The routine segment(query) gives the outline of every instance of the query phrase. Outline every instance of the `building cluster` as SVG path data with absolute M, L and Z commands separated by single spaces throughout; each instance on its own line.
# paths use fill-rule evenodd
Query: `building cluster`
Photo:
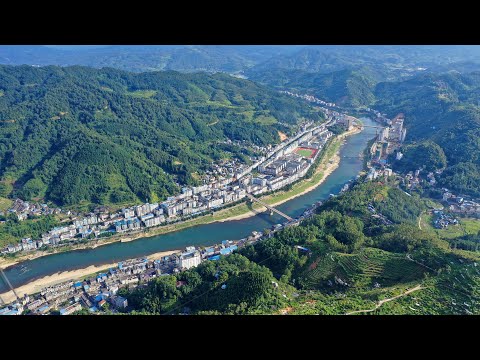
M 437 209 L 433 210 L 433 214 L 435 214 L 435 216 L 433 220 L 433 224 L 435 228 L 440 229 L 448 228 L 449 225 L 458 225 L 458 221 L 453 215 L 444 213 L 444 211 L 442 210 Z
M 245 245 L 254 243 L 262 238 L 262 234 L 255 231 L 249 237 L 236 241 L 226 240 L 219 244 L 201 249 L 191 246 L 181 253 L 177 253 L 154 260 L 143 258 L 130 259 L 118 263 L 116 267 L 97 274 L 83 281 L 68 281 L 52 286 L 46 287 L 34 296 L 25 295 L 12 304 L 0 309 L 0 315 L 20 315 L 26 310 L 33 315 L 44 315 L 56 310 L 62 315 L 68 315 L 84 308 L 93 313 L 106 309 L 106 304 L 109 303 L 114 312 L 128 307 L 128 301 L 117 294 L 119 289 L 127 286 L 132 289 L 157 277 L 180 272 L 197 266 L 203 261 L 217 261 L 221 255 L 228 255 Z M 183 286 L 182 282 L 178 282 L 177 287 Z
M 444 190 L 443 197 L 443 201 L 447 204 L 449 212 L 460 214 L 466 216 L 480 217 L 480 203 L 478 200 L 470 198 L 466 196 L 455 195 L 446 189 L 442 189 Z
M 168 221 L 175 221 L 178 216 L 191 216 L 242 200 L 246 197 L 246 193 L 259 194 L 258 189 L 262 188 L 264 192 L 278 189 L 296 180 L 305 174 L 302 170 L 307 169 L 316 158 L 306 161 L 300 156 L 293 154 L 294 150 L 300 145 L 304 145 L 315 150 L 315 156 L 332 134 L 326 130 L 326 124 L 312 127 L 313 122 L 306 122 L 300 128 L 296 135 L 272 148 L 263 155 L 256 158 L 252 164 L 247 166 L 228 167 L 233 164 L 224 164 L 223 171 L 214 168 L 222 177 L 216 177 L 215 181 L 194 187 L 186 187 L 182 189 L 182 194 L 169 198 L 161 204 Z M 256 168 L 266 177 L 254 177 L 250 174 Z
M 312 122 L 306 121 L 300 128 L 295 136 L 269 149 L 251 165 L 243 165 L 233 160 L 212 167 L 211 174 L 207 174 L 206 183 L 200 186 L 184 187 L 181 194 L 168 198 L 165 202 L 151 204 L 147 203 L 123 209 L 115 213 L 111 213 L 104 207 L 97 208 L 93 213 L 81 218 L 73 218 L 72 224 L 55 228 L 42 235 L 40 239 L 33 240 L 29 238 L 22 239 L 20 243 L 8 246 L 2 250 L 2 254 L 39 249 L 44 246 L 63 246 L 71 242 L 111 235 L 115 233 L 132 232 L 168 223 L 216 209 L 223 206 L 243 200 L 247 192 L 260 193 L 255 191 L 255 186 L 260 185 L 262 192 L 276 190 L 302 177 L 316 158 L 320 149 L 333 134 L 326 129 L 327 124 L 316 126 Z M 302 157 L 293 153 L 299 145 L 312 150 L 315 156 L 306 160 Z M 28 203 L 18 200 L 15 207 L 16 211 L 22 212 L 29 207 Z M 256 168 L 262 169 L 263 173 L 259 178 L 253 178 L 249 175 Z M 247 183 L 241 179 L 247 178 Z
M 280 93 L 283 93 L 294 97 L 301 98 L 310 102 L 316 103 L 322 105 L 330 107 L 336 107 L 336 104 L 332 102 L 327 102 L 317 98 L 315 96 L 309 95 L 303 94 L 305 95 L 289 92 L 291 91 L 280 91 Z
M 46 204 L 34 203 L 21 200 L 17 198 L 12 205 L 7 211 L 7 213 L 15 214 L 19 221 L 23 221 L 29 217 L 31 218 L 40 216 L 45 215 L 59 214 L 63 211 L 59 208 L 51 208 Z M 70 211 L 64 212 L 68 215 L 70 215 Z
M 356 119 L 355 117 L 330 109 L 333 108 L 337 108 L 336 104 L 332 102 L 328 102 L 315 97 L 315 96 L 303 94 L 293 93 L 289 91 L 280 91 L 280 92 L 294 97 L 301 98 L 308 101 L 321 105 L 323 105 L 318 108 L 327 116 L 327 120 L 332 120 L 338 124 L 345 126 L 346 130 L 350 130 L 353 128 L 354 122 Z M 367 108 L 369 112 L 374 110 Z
M 405 140 L 406 134 L 406 128 L 404 128 L 404 118 L 403 114 L 398 114 L 394 119 L 385 121 L 387 126 L 382 128 L 377 135 L 376 141 L 372 145 L 370 149 L 371 159 L 372 164 L 386 165 L 388 156 L 396 151 L 397 160 L 401 160 L 403 156 L 402 152 L 397 151 Z
M 0 309 L 0 315 L 20 315 L 23 313 L 24 309 L 24 307 L 22 303 L 21 302 L 17 302 L 17 303 L 10 305 Z
M 235 202 L 243 199 L 246 195 L 245 191 L 237 185 L 227 185 L 223 183 L 215 183 L 194 187 L 187 187 L 182 189 L 182 194 L 177 196 L 168 198 L 161 206 L 170 222 L 179 216 L 189 216 L 200 213 L 220 207 L 226 204 Z
M 0 309 L 0 315 L 20 315 L 26 311 L 32 315 L 46 315 L 56 310 L 62 315 L 69 315 L 82 309 L 87 309 L 92 313 L 100 312 L 106 310 L 106 304 L 110 304 L 109 308 L 113 311 L 122 311 L 128 307 L 128 300 L 118 294 L 118 290 L 127 286 L 132 289 L 157 277 L 181 272 L 197 266 L 204 261 L 216 261 L 247 245 L 255 243 L 263 239 L 273 237 L 277 231 L 287 227 L 298 226 L 302 220 L 312 217 L 315 213 L 315 209 L 323 204 L 320 200 L 295 220 L 282 224 L 276 224 L 265 234 L 255 231 L 248 237 L 238 240 L 225 240 L 218 244 L 202 248 L 198 248 L 191 246 L 187 247 L 183 252 L 161 257 L 160 259 L 150 260 L 143 258 L 130 259 L 118 263 L 116 267 L 108 269 L 82 281 L 68 281 L 44 288 L 37 294 L 30 296 L 26 294 L 14 303 Z M 185 286 L 185 282 L 177 281 L 177 287 Z
M 387 178 L 395 174 L 392 170 L 392 169 L 384 167 L 385 168 L 377 168 L 372 166 L 369 170 L 365 179 L 365 181 L 371 181 L 376 180 L 382 178 Z
M 124 232 L 130 230 L 137 230 L 141 227 L 149 227 L 158 225 L 165 221 L 163 210 L 158 203 L 152 204 L 148 203 L 123 209 L 115 213 L 109 213 L 105 207 L 102 207 L 82 218 L 73 218 L 72 224 L 63 226 L 56 227 L 43 234 L 40 239 L 34 240 L 27 238 L 22 239 L 20 243 L 13 245 L 9 245 L 1 251 L 3 254 L 8 253 L 14 253 L 20 251 L 25 251 L 38 249 L 44 246 L 60 246 L 71 242 L 89 238 L 93 238 L 119 232 Z
M 409 190 L 413 190 L 422 187 L 422 184 L 426 184 L 425 181 L 420 175 L 422 171 L 421 169 L 417 169 L 415 172 L 411 171 L 410 171 L 401 178 L 401 181 L 404 187 Z M 435 178 L 434 178 L 432 173 L 429 173 L 427 176 L 428 182 L 432 185 L 436 183 Z
M 255 176 L 251 175 L 246 177 L 240 181 L 240 185 L 248 193 L 255 195 L 277 190 L 302 178 L 306 173 L 315 161 L 328 140 L 333 134 L 326 129 L 318 128 L 318 129 L 308 132 L 277 153 L 258 167 L 258 175 Z M 308 151 L 311 155 L 306 157 L 297 153 L 299 150 Z

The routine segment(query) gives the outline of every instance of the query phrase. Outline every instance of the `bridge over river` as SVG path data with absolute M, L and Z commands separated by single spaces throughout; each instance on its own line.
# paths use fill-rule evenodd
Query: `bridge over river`
M 280 215 L 285 218 L 289 221 L 292 221 L 293 219 L 293 218 L 280 211 L 273 207 L 258 199 L 251 195 L 252 194 L 247 193 L 247 197 L 249 198 L 251 202 L 255 202 L 254 201 L 259 203 L 265 207 L 270 210 L 270 211 L 273 216 L 273 212 L 274 212 Z

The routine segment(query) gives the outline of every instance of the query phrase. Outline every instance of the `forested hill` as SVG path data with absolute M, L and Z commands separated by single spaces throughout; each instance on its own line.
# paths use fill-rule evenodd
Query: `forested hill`
M 252 80 L 287 90 L 294 90 L 316 96 L 324 100 L 337 103 L 344 106 L 373 105 L 375 100 L 374 93 L 375 85 L 381 82 L 401 81 L 427 72 L 436 74 L 450 70 L 456 70 L 462 72 L 469 72 L 480 69 L 477 61 L 480 47 L 474 46 L 369 46 L 362 45 L 354 46 L 323 45 L 325 46 L 309 46 L 290 54 L 280 54 L 262 62 L 246 70 L 245 74 Z
M 156 72 L 135 74 L 107 68 L 98 70 L 79 66 L 62 68 L 54 66 L 39 68 L 28 66 L 0 66 L 0 196 L 16 195 L 26 199 L 46 199 L 62 204 L 156 201 L 176 192 L 181 184 L 195 184 L 197 177 L 212 161 L 234 156 L 246 157 L 239 149 L 231 146 L 211 146 L 220 140 L 243 140 L 260 145 L 279 142 L 278 130 L 289 133 L 293 124 L 303 116 L 319 120 L 319 114 L 310 112 L 308 105 L 246 80 L 239 79 L 223 74 L 208 75 L 203 73 L 185 74 L 174 72 Z
M 380 83 L 376 88 L 375 93 L 377 100 L 376 108 L 392 116 L 402 112 L 406 114 L 407 142 L 422 145 L 427 141 L 427 147 L 410 147 L 411 150 L 431 149 L 431 153 L 438 153 L 438 148 L 430 146 L 432 142 L 438 144 L 444 152 L 447 162 L 447 167 L 442 176 L 441 185 L 466 194 L 480 196 L 480 110 L 479 106 L 480 92 L 480 72 L 461 74 L 456 71 L 443 74 L 430 74 L 416 77 L 402 82 Z M 418 151 L 410 158 L 429 158 L 425 151 Z
M 326 73 L 313 73 L 303 70 L 273 69 L 269 71 L 248 71 L 249 79 L 271 86 L 280 90 L 286 89 L 303 94 L 307 94 L 315 96 L 323 100 L 337 103 L 342 106 L 357 106 L 371 104 L 376 100 L 373 94 L 375 86 L 382 78 L 378 73 L 366 68 L 359 68 L 355 69 L 347 69 Z

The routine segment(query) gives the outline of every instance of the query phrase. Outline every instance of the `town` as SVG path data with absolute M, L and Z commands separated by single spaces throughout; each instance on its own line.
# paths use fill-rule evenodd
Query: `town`
M 403 157 L 401 147 L 406 137 L 406 130 L 404 127 L 404 114 L 401 113 L 391 120 L 382 115 L 377 113 L 376 121 L 383 125 L 378 127 L 377 134 L 369 150 L 370 157 L 367 166 L 369 170 L 367 175 L 364 181 L 371 181 L 379 179 L 384 179 L 393 176 L 399 181 L 399 186 L 406 191 L 410 191 L 427 187 L 435 188 L 437 182 L 434 176 L 442 174 L 441 170 L 426 173 L 421 169 L 408 172 L 402 176 L 392 171 L 389 166 L 388 159 L 390 155 L 394 154 L 396 160 L 400 161 Z M 444 208 L 436 209 L 432 212 L 436 215 L 433 226 L 438 229 L 442 229 L 446 228 L 450 225 L 457 225 L 458 221 L 455 217 L 455 215 L 480 218 L 480 200 L 464 195 L 455 195 L 445 188 L 441 188 L 441 192 L 443 193 L 441 201 L 445 206 Z
M 225 240 L 220 244 L 204 247 L 188 246 L 183 252 L 175 253 L 156 259 L 138 258 L 121 261 L 116 266 L 97 273 L 78 281 L 69 280 L 43 288 L 37 294 L 18 296 L 15 291 L 16 301 L 0 309 L 0 315 L 46 315 L 50 314 L 69 315 L 86 308 L 90 314 L 101 314 L 107 311 L 114 313 L 127 311 L 128 303 L 127 299 L 119 295 L 118 291 L 123 288 L 133 289 L 139 286 L 145 286 L 151 280 L 157 277 L 178 273 L 195 267 L 205 261 L 217 261 L 222 256 L 227 256 L 246 246 L 271 237 L 277 232 L 288 227 L 297 226 L 303 221 L 312 217 L 318 207 L 322 205 L 322 201 L 318 201 L 309 208 L 294 221 L 288 221 L 282 224 L 276 224 L 263 232 L 253 231 L 251 235 L 239 240 Z M 300 250 L 309 253 L 309 249 L 296 246 Z M 184 283 L 178 281 L 176 287 L 182 287 Z
M 123 312 L 128 306 L 128 300 L 118 294 L 119 290 L 125 287 L 132 289 L 138 286 L 143 286 L 156 277 L 174 274 L 197 266 L 204 261 L 217 261 L 222 256 L 227 256 L 245 246 L 273 236 L 277 231 L 290 226 L 298 226 L 299 222 L 312 216 L 316 207 L 321 206 L 321 201 L 309 208 L 294 222 L 283 224 L 276 224 L 267 232 L 261 233 L 254 230 L 249 237 L 238 240 L 224 240 L 221 244 L 200 248 L 189 246 L 182 252 L 164 256 L 158 259 L 136 258 L 119 262 L 117 266 L 78 281 L 67 281 L 43 288 L 38 294 L 18 296 L 15 302 L 0 309 L 0 315 L 46 315 L 50 314 L 69 315 L 86 308 L 90 314 L 109 312 Z M 177 288 L 185 285 L 181 281 L 177 281 Z
M 23 238 L 16 244 L 10 244 L 0 251 L 2 255 L 61 247 L 125 233 L 136 233 L 153 227 L 165 225 L 206 214 L 226 206 L 237 204 L 247 199 L 247 194 L 258 195 L 276 191 L 303 178 L 333 135 L 328 127 L 337 124 L 345 125 L 348 130 L 352 127 L 352 119 L 345 121 L 345 115 L 323 109 L 327 121 L 318 125 L 310 121 L 304 121 L 294 136 L 286 139 L 274 147 L 270 146 L 258 149 L 259 153 L 250 166 L 236 161 L 225 162 L 220 165 L 213 164 L 211 170 L 206 173 L 203 179 L 203 185 L 182 188 L 182 193 L 168 198 L 162 203 L 147 203 L 122 209 L 112 213 L 103 205 L 85 216 L 58 208 L 51 209 L 45 204 L 33 204 L 17 198 L 8 213 L 16 216 L 19 222 L 30 217 L 52 214 L 63 214 L 69 217 L 70 224 L 56 227 L 45 233 L 39 239 Z

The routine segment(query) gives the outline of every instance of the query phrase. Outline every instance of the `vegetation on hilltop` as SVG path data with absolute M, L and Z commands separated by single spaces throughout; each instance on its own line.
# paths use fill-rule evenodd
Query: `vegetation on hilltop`
M 103 204 L 161 200 L 179 191 L 179 185 L 193 185 L 199 181 L 191 174 L 202 173 L 214 161 L 236 157 L 245 161 L 251 152 L 233 145 L 216 145 L 227 139 L 243 141 L 247 144 L 265 145 L 280 142 L 278 131 L 290 133 L 298 120 L 305 117 L 320 121 L 321 115 L 303 103 L 248 81 L 221 74 L 182 74 L 175 72 L 158 72 L 135 74 L 107 68 L 100 70 L 76 66 L 65 68 L 51 66 L 40 68 L 25 66 L 0 66 L 0 89 L 4 95 L 0 97 L 0 175 L 2 179 L 2 196 L 18 196 L 28 200 L 43 198 L 62 205 L 85 203 Z
M 309 94 L 326 101 L 334 102 L 342 106 L 356 106 L 372 104 L 375 99 L 373 92 L 374 87 L 377 83 L 374 73 L 365 68 L 360 69 L 349 69 L 341 70 L 329 73 L 313 73 L 302 70 L 273 69 L 272 71 L 258 72 L 250 71 L 249 78 L 255 81 L 281 89 L 287 89 L 290 91 L 296 91 L 301 94 Z
M 444 169 L 447 164 L 446 156 L 442 148 L 437 144 L 431 141 L 423 141 L 423 142 L 407 145 L 402 148 L 403 157 L 401 161 L 395 161 L 395 155 L 392 155 L 392 160 L 394 164 L 394 170 L 402 172 L 414 171 L 418 169 L 422 169 L 428 172 L 431 172 Z

